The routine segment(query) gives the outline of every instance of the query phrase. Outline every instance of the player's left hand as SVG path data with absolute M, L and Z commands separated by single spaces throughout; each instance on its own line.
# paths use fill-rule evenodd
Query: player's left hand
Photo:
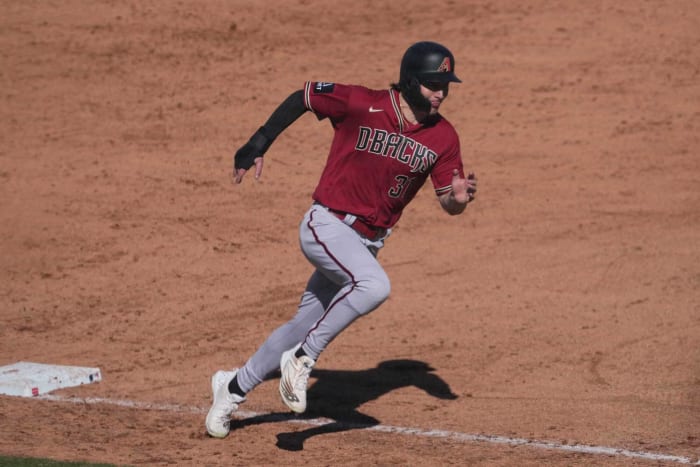
M 453 172 L 452 183 L 452 194 L 456 202 L 462 204 L 466 204 L 474 200 L 477 189 L 477 180 L 474 173 L 470 172 L 466 178 L 461 178 L 459 172 L 456 168 Z

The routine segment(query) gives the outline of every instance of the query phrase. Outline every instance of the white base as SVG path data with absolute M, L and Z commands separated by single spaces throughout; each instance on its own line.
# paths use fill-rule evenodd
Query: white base
M 100 368 L 93 368 L 23 362 L 18 362 L 11 365 L 0 367 L 0 394 L 25 397 L 35 397 L 62 388 L 71 387 L 98 382 L 102 380 Z

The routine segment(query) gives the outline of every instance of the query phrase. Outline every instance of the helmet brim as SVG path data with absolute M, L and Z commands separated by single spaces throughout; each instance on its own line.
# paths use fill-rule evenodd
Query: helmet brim
M 461 83 L 462 81 L 452 72 L 431 72 L 429 73 L 418 73 L 416 77 L 417 77 L 420 82 L 436 82 L 445 83 L 452 82 Z

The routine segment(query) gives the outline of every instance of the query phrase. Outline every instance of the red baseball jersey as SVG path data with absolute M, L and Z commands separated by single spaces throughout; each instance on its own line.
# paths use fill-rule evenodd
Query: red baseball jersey
M 441 116 L 428 125 L 409 123 L 403 116 L 400 109 L 399 92 L 395 90 L 373 90 L 360 86 L 321 82 L 305 82 L 304 103 L 319 119 L 328 118 L 335 131 L 325 167 L 313 195 L 314 200 L 332 209 L 356 215 L 369 224 L 382 228 L 392 228 L 399 219 L 405 206 L 412 200 L 430 175 L 436 194 L 440 195 L 451 190 L 452 173 L 455 168 L 464 176 L 458 135 L 451 124 Z

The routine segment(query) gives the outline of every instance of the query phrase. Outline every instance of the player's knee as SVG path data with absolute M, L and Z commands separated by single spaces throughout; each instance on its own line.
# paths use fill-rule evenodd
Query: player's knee
M 362 293 L 366 306 L 367 312 L 371 311 L 383 303 L 389 296 L 391 289 L 390 281 L 386 275 L 382 275 L 364 279 L 358 282 L 357 286 Z

